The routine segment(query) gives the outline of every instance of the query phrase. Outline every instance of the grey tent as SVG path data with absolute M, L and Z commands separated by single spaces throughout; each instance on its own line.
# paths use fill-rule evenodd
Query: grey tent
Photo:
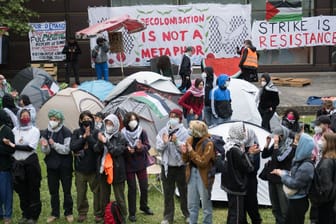
M 58 92 L 59 88 L 56 82 L 55 82 L 51 80 L 46 76 L 40 74 L 36 76 L 33 79 L 27 83 L 20 95 L 27 95 L 37 111 L 40 109 L 41 105 L 51 97 Z
M 135 112 L 140 118 L 140 123 L 145 131 L 146 129 L 151 146 L 155 146 L 157 133 L 165 126 L 168 120 L 170 110 L 181 107 L 172 101 L 162 97 L 158 94 L 149 93 L 142 91 L 138 91 L 125 96 L 121 96 L 109 102 L 108 105 L 101 111 L 106 115 L 112 113 L 117 115 L 121 121 L 127 112 Z
M 44 77 L 49 80 L 54 81 L 54 80 L 45 70 L 38 68 L 30 67 L 26 67 L 28 68 L 23 69 L 17 73 L 13 79 L 12 78 L 11 83 L 12 87 L 20 93 L 23 90 L 27 83 L 28 83 L 35 77 L 39 75 Z

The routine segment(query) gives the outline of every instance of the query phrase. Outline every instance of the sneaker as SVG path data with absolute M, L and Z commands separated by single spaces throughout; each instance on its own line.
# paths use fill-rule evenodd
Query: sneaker
M 161 221 L 161 224 L 169 224 L 169 221 L 168 220 L 165 220 Z
M 58 217 L 52 216 L 51 216 L 47 218 L 47 223 L 50 223 L 54 222 L 57 218 Z
M 11 224 L 11 219 L 9 218 L 4 218 L 4 222 L 2 223 L 7 224 Z
M 74 222 L 74 218 L 73 215 L 69 215 L 65 217 L 68 223 L 70 223 Z
M 136 222 L 136 216 L 134 215 L 135 216 L 131 215 L 129 217 L 129 221 L 134 222 Z
M 28 221 L 28 219 L 24 217 L 22 217 L 18 222 L 18 224 L 26 224 Z
M 25 223 L 28 224 L 37 224 L 37 220 L 31 219 L 30 219 Z
M 81 223 L 85 221 L 87 218 L 87 216 L 85 215 L 79 215 L 78 220 L 77 218 L 77 222 Z

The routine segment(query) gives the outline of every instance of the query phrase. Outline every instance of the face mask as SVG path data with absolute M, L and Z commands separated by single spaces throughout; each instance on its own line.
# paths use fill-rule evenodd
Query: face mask
M 202 79 L 206 79 L 207 75 L 204 71 L 201 75 Z
M 30 118 L 26 117 L 20 119 L 20 123 L 24 126 L 28 125 L 29 121 L 30 123 Z
M 315 134 L 321 134 L 323 130 L 322 129 L 320 126 L 315 126 L 314 129 Z
M 287 117 L 288 120 L 291 121 L 295 119 L 294 115 L 292 114 L 288 114 Z
M 106 126 L 105 129 L 106 133 L 111 134 L 113 131 L 113 126 L 109 125 L 110 126 Z
M 225 87 L 228 87 L 230 83 L 228 80 L 225 84 Z
M 131 130 L 133 130 L 137 127 L 138 123 L 136 120 L 133 120 L 128 123 L 128 124 Z
M 49 122 L 49 126 L 53 129 L 57 127 L 59 123 L 59 122 L 51 120 Z
M 169 125 L 174 128 L 175 127 L 179 124 L 179 119 L 177 118 L 170 118 L 169 121 Z
M 84 127 L 92 126 L 91 125 L 91 121 L 83 121 L 82 123 Z
M 266 84 L 266 81 L 261 81 L 261 85 L 262 87 L 266 86 L 267 82 Z
M 97 129 L 101 129 L 102 125 L 102 122 L 99 122 L 95 123 L 96 130 Z
M 6 79 L 4 79 L 2 83 L 5 84 L 7 83 Z
M 324 143 L 321 139 L 317 141 L 317 145 L 320 150 L 324 149 Z

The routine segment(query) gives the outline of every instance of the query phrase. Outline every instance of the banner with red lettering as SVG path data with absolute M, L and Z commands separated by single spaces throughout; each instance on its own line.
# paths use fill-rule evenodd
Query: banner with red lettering
M 108 67 L 120 67 L 121 65 L 132 66 L 148 66 L 150 59 L 163 55 L 169 55 L 173 64 L 180 64 L 181 58 L 187 46 L 192 46 L 194 50 L 194 54 L 192 58 L 194 64 L 199 64 L 203 58 L 220 58 L 237 56 L 236 51 L 237 46 L 241 47 L 245 39 L 251 38 L 251 5 L 231 4 L 224 5 L 220 4 L 190 4 L 188 5 L 158 5 L 115 7 L 92 7 L 88 8 L 88 14 L 90 25 L 103 21 L 107 19 L 128 14 L 132 17 L 138 19 L 147 24 L 147 29 L 138 33 L 129 34 L 123 29 L 123 42 L 124 52 L 120 54 L 109 53 Z M 91 38 L 91 50 L 96 44 L 95 38 Z M 108 39 L 108 33 L 102 33 L 101 35 Z
M 252 39 L 253 43 L 258 50 L 269 49 L 274 49 L 295 48 L 300 47 L 323 46 L 336 46 L 336 16 L 317 16 L 315 17 L 310 17 L 304 18 L 300 21 L 273 22 L 261 21 L 254 21 L 252 29 Z

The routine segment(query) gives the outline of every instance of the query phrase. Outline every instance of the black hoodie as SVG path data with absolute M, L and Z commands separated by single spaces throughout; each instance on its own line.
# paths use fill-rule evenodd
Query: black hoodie
M 3 143 L 2 139 L 4 138 L 8 139 L 12 142 L 15 142 L 14 135 L 12 131 L 6 124 L 8 119 L 10 119 L 5 111 L 1 109 L 0 112 L 0 171 L 10 171 L 12 164 L 13 158 L 12 160 L 12 155 L 15 151 L 15 149 Z

